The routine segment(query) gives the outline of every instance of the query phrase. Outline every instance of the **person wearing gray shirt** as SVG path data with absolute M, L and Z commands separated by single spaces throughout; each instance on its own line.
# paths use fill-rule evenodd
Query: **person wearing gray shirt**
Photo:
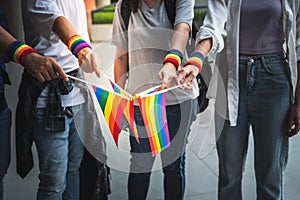
M 171 87 L 177 76 L 176 69 L 180 68 L 179 63 L 163 62 L 167 51 L 180 54 L 185 58 L 185 47 L 189 34 L 193 17 L 194 0 L 176 0 L 176 15 L 174 24 L 171 23 L 166 12 L 165 1 L 161 0 L 140 0 L 138 1 L 130 1 L 131 13 L 128 26 L 127 28 L 121 15 L 122 1 L 117 2 L 113 25 L 113 31 L 111 43 L 116 46 L 116 52 L 114 64 L 114 74 L 115 82 L 132 94 L 136 94 L 140 92 L 162 83 L 165 87 Z M 175 89 L 167 93 L 167 103 L 166 110 L 169 130 L 171 141 L 171 145 L 161 153 L 162 164 L 164 175 L 164 185 L 165 199 L 183 199 L 185 187 L 185 148 L 191 123 L 195 118 L 194 106 L 198 92 L 198 87 L 195 80 L 191 83 L 192 90 Z M 138 200 L 146 199 L 154 159 L 151 154 L 149 142 L 141 114 L 137 106 L 135 106 L 134 114 L 139 136 L 139 144 L 131 133 L 130 137 L 131 157 L 130 171 L 128 181 L 128 198 L 131 200 L 137 199 Z

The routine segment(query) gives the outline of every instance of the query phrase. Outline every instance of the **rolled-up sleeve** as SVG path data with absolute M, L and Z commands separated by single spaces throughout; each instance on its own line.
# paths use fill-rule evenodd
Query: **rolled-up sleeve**
M 57 1 L 49 0 L 22 0 L 22 4 L 23 16 L 24 18 L 24 13 L 26 13 L 25 16 L 30 18 L 30 22 L 33 24 L 36 24 L 36 29 L 35 31 L 37 32 L 46 39 L 49 40 L 52 32 L 54 22 L 55 22 L 56 18 L 63 15 L 56 2 Z
M 123 20 L 121 14 L 121 9 L 122 1 L 119 1 L 116 6 L 113 23 L 112 34 L 111 41 L 110 41 L 112 45 L 125 49 L 128 49 L 128 34 L 127 29 Z
M 196 37 L 196 44 L 200 42 L 200 41 L 208 38 L 212 38 L 212 47 L 209 53 L 209 54 L 213 53 L 212 54 L 220 52 L 224 47 L 224 39 L 226 36 L 225 25 L 227 18 L 227 7 L 224 0 L 208 0 L 208 10 L 202 25 L 199 30 Z

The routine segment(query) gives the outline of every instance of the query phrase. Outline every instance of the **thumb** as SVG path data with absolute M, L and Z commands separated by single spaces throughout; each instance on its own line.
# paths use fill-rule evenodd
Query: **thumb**
M 158 73 L 158 77 L 161 81 L 163 78 L 163 73 L 161 69 Z

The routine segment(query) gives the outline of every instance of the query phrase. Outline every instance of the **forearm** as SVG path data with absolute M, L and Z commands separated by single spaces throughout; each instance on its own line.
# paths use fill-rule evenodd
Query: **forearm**
M 117 47 L 116 50 L 116 52 L 114 64 L 114 77 L 115 83 L 116 83 L 122 88 L 126 87 L 125 86 L 126 78 L 126 74 L 128 70 L 128 53 L 123 49 L 121 49 Z
M 0 51 L 2 55 L 6 55 L 6 51 L 8 46 L 13 42 L 17 40 L 16 39 L 2 27 L 0 25 Z
M 297 64 L 297 81 L 295 93 L 295 103 L 299 105 L 300 105 L 300 61 L 298 61 Z
M 62 16 L 59 16 L 55 21 L 53 25 L 53 30 L 57 35 L 63 43 L 67 45 L 69 38 L 77 34 L 76 30 L 75 29 L 69 20 Z
M 212 39 L 210 38 L 202 40 L 196 45 L 195 51 L 197 51 L 201 53 L 205 56 L 207 55 L 211 48 L 212 44 Z
M 179 24 L 175 26 L 175 31 L 171 41 L 171 49 L 176 49 L 180 51 L 180 52 L 184 52 L 187 42 L 189 37 L 190 29 L 189 25 L 185 23 L 179 23 Z

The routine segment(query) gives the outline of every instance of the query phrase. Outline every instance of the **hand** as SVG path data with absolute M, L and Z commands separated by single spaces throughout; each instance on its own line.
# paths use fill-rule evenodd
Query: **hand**
M 65 81 L 68 81 L 68 78 L 64 71 L 58 63 L 53 58 L 40 55 L 36 53 L 31 53 L 25 57 L 23 62 L 25 66 L 29 73 L 30 74 L 34 77 L 40 82 L 51 81 L 49 80 L 54 79 L 58 78 L 59 74 L 62 76 Z
M 176 76 L 177 78 L 176 70 L 175 66 L 171 63 L 165 63 L 161 70 L 159 71 L 158 76 L 159 79 L 162 80 L 162 88 L 168 88 L 172 86 L 176 85 Z
M 80 66 L 83 70 L 84 72 L 89 73 L 95 72 L 98 77 L 100 78 L 101 75 L 100 70 L 98 67 L 96 58 L 93 52 L 90 48 L 84 48 L 79 51 L 77 57 L 78 55 L 78 61 Z
M 288 130 L 288 136 L 291 137 L 295 135 L 299 132 L 300 128 L 300 105 L 298 103 L 294 103 L 291 108 L 289 119 Z
M 193 83 L 194 77 L 195 79 L 199 72 L 199 68 L 193 65 L 187 65 L 179 70 L 178 75 L 176 80 L 178 85 L 182 84 L 182 87 L 185 89 L 192 89 L 193 87 Z

